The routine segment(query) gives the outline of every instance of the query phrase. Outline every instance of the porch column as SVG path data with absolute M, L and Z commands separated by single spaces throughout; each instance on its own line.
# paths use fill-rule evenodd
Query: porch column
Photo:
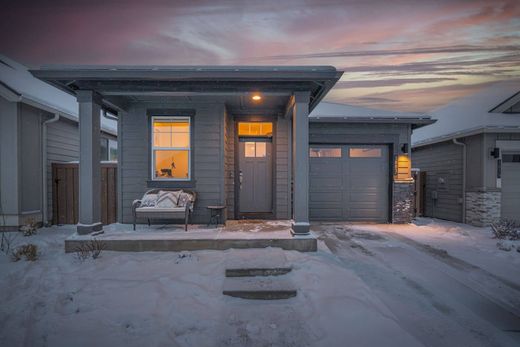
M 294 191 L 293 200 L 293 220 L 292 229 L 293 235 L 305 235 L 309 233 L 310 226 L 309 223 L 309 146 L 308 121 L 310 92 L 294 92 L 294 101 L 292 122 L 293 146 L 293 187 Z
M 100 156 L 100 126 L 101 96 L 93 91 L 85 90 L 77 91 L 77 98 L 79 105 L 80 160 L 79 169 L 79 222 L 77 226 L 77 230 L 78 234 L 87 234 L 96 231 L 102 230 L 100 203 L 100 189 L 101 179 Z

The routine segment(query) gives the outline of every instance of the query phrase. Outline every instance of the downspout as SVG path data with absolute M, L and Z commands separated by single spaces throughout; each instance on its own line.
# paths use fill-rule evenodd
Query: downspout
M 456 138 L 452 140 L 455 145 L 463 146 L 462 147 L 463 152 L 462 181 L 462 222 L 466 224 L 466 196 L 465 198 L 466 192 L 466 144 L 462 142 L 458 141 Z
M 42 123 L 42 217 L 43 221 L 42 222 L 44 226 L 48 226 L 48 220 L 47 216 L 48 212 L 48 200 L 47 193 L 48 195 L 47 184 L 47 171 L 48 167 L 47 158 L 47 125 L 54 122 L 59 121 L 60 117 L 59 113 L 55 113 L 53 118 L 47 120 Z

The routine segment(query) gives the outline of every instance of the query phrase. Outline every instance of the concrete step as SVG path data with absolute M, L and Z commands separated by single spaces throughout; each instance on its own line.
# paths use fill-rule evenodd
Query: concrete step
M 289 273 L 292 269 L 289 267 L 276 267 L 264 268 L 255 267 L 251 268 L 242 268 L 226 269 L 225 273 L 226 277 L 245 277 L 266 276 L 278 276 L 283 275 Z
M 269 300 L 288 299 L 297 295 L 297 291 L 291 281 L 285 278 L 269 276 L 270 277 L 227 277 L 224 282 L 223 294 L 229 296 L 247 299 L 262 300 Z

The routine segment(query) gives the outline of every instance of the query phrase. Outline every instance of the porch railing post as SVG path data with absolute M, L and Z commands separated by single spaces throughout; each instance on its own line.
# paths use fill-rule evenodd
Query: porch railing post
M 310 92 L 294 92 L 294 102 L 292 119 L 293 147 L 293 177 L 294 181 L 293 208 L 293 218 L 292 231 L 294 235 L 305 235 L 309 233 L 310 226 L 309 221 L 309 136 L 308 132 L 309 128 L 308 123 Z
M 101 96 L 94 91 L 86 90 L 81 90 L 77 92 L 77 98 L 79 105 L 79 133 L 80 137 L 79 190 L 79 222 L 77 226 L 77 232 L 80 234 L 87 234 L 102 229 L 101 216 L 101 199 L 100 190 L 101 178 L 100 155 L 100 126 Z

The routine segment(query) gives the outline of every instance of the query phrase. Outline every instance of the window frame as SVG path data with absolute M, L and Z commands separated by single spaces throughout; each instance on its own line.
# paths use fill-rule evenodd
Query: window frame
M 166 116 L 157 115 L 151 116 L 150 135 L 150 179 L 154 182 L 188 182 L 192 181 L 192 155 L 193 139 L 192 117 L 188 116 Z M 155 150 L 167 150 L 188 151 L 188 177 L 184 178 L 161 178 L 155 177 Z M 156 147 L 154 144 L 154 124 L 157 120 L 159 122 L 178 121 L 188 121 L 189 139 L 188 147 Z

